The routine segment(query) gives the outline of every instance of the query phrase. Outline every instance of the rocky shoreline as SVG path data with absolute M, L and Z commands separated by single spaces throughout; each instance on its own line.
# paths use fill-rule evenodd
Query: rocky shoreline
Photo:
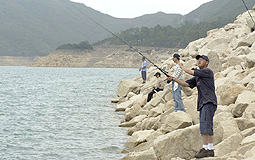
M 215 114 L 214 121 L 214 129 L 215 133 L 214 140 L 214 148 L 216 157 L 212 158 L 205 158 L 212 160 L 237 160 L 241 159 L 250 160 L 255 160 L 255 31 L 255 27 L 247 11 L 237 17 L 234 22 L 226 25 L 225 27 L 208 31 L 207 37 L 191 42 L 186 48 L 178 51 L 186 68 L 196 68 L 196 64 L 195 55 L 202 54 L 209 56 L 210 61 L 209 67 L 215 72 L 215 81 L 216 93 L 218 100 L 218 108 Z M 197 94 L 197 89 L 183 88 L 182 96 L 186 112 L 173 112 L 174 104 L 172 98 L 172 93 L 170 84 L 166 85 L 163 91 L 159 91 L 159 95 L 155 94 L 153 99 L 147 103 L 146 99 L 151 87 L 155 81 L 154 75 L 158 70 L 154 67 L 150 67 L 148 71 L 148 82 L 142 85 L 141 76 L 133 79 L 121 81 L 117 90 L 117 97 L 111 100 L 116 104 L 116 111 L 124 111 L 124 120 L 118 125 L 121 127 L 129 127 L 127 134 L 131 136 L 125 144 L 127 155 L 123 160 L 141 160 L 145 159 L 150 160 L 173 160 L 192 159 L 196 153 L 202 148 L 202 142 L 199 130 L 199 116 L 196 110 Z M 170 70 L 174 64 L 170 58 L 162 63 L 160 67 L 164 67 Z M 255 20 L 255 5 L 250 12 Z M 185 74 L 184 80 L 190 79 L 189 75 Z M 161 98 L 167 102 L 165 104 Z

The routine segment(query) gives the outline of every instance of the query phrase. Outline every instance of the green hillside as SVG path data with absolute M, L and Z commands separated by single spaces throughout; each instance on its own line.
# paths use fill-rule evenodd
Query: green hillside
M 185 14 L 185 19 L 188 20 L 196 20 L 200 22 L 207 21 L 205 22 L 210 22 L 222 20 L 227 20 L 226 24 L 229 22 L 233 22 L 238 15 L 246 11 L 242 1 L 240 0 L 214 0 L 212 1 L 207 3 L 200 6 L 200 7 L 186 15 Z M 255 5 L 255 1 L 253 0 L 244 0 L 247 5 L 247 6 L 250 10 Z
M 102 28 L 90 20 L 87 16 L 98 22 L 110 30 L 115 33 L 126 30 L 129 28 L 144 27 L 166 26 L 179 27 L 186 23 L 184 22 L 199 18 L 204 5 L 200 7 L 184 17 L 184 16 L 177 14 L 167 14 L 160 12 L 154 14 L 150 14 L 131 19 L 115 18 L 97 11 L 82 4 L 75 3 L 68 0 L 0 0 L 0 55 L 19 56 L 28 56 L 47 55 L 61 45 L 68 44 L 79 43 L 83 41 L 88 41 L 90 44 L 112 36 Z M 239 14 L 245 11 L 241 1 L 237 0 L 215 0 L 209 3 L 204 13 L 200 18 L 199 21 L 213 21 L 219 19 L 234 19 L 238 13 Z M 255 4 L 255 0 L 245 0 L 250 8 Z
M 111 35 L 84 15 L 86 15 L 97 21 L 115 33 L 130 27 L 136 27 L 144 25 L 147 26 L 154 26 L 158 23 L 151 20 L 143 24 L 142 19 L 147 19 L 146 16 L 135 19 L 123 19 L 115 18 L 97 11 L 82 4 L 75 3 L 68 0 L 0 0 L 0 55 L 19 56 L 46 55 L 48 54 L 62 44 L 71 43 L 77 43 L 84 41 L 95 42 Z M 161 18 L 162 24 L 166 24 L 166 22 L 170 25 L 172 23 L 171 18 L 172 15 L 166 15 Z M 176 18 L 176 15 L 172 16 Z M 166 19 L 171 19 L 167 21 L 166 20 Z M 180 19 L 181 15 L 179 15 Z
M 66 0 L 28 0 L 0 0 L 0 21 L 1 23 L 0 28 L 1 32 L 0 41 L 0 55 L 20 55 L 24 56 L 37 55 L 46 55 L 58 46 L 64 43 L 84 41 L 84 39 L 97 40 L 107 36 L 107 33 L 97 26 L 90 26 L 88 21 L 77 12 L 71 5 L 76 5 Z M 93 10 L 85 6 L 81 6 L 88 12 L 94 15 L 107 16 Z

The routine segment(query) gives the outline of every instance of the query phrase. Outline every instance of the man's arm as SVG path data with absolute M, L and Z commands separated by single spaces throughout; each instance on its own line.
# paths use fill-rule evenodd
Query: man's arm
M 181 85 L 181 86 L 185 87 L 189 87 L 191 85 L 186 82 L 182 80 L 177 79 L 174 77 L 169 75 L 169 76 L 166 80 L 174 81 Z
M 173 77 L 172 76 L 172 80 L 176 82 L 182 86 L 185 87 L 189 87 L 190 85 L 186 82 L 182 80 L 177 79 Z
M 184 67 L 182 63 L 178 62 L 178 63 L 182 70 L 186 72 L 187 74 L 194 75 L 194 70 L 189 69 Z M 178 82 L 177 81 L 177 83 L 178 83 Z

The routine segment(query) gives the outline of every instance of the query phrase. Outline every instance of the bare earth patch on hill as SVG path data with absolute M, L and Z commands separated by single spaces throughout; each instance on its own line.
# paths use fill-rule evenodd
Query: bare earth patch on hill
M 94 50 L 90 51 L 80 50 L 57 50 L 51 53 L 47 56 L 39 59 L 30 66 L 37 67 L 80 67 L 103 68 L 132 68 L 139 67 L 141 62 L 141 55 L 140 55 L 128 47 L 126 46 L 101 45 L 102 46 L 94 46 Z M 172 54 L 171 49 L 167 48 L 145 47 L 137 47 L 138 50 L 142 52 L 145 56 L 157 64 L 161 64 L 161 60 L 165 60 L 169 58 Z

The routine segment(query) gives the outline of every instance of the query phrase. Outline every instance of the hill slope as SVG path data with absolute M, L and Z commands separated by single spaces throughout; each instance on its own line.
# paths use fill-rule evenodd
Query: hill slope
M 185 14 L 185 19 L 188 20 L 196 20 L 202 22 L 206 21 L 209 22 L 223 20 L 227 20 L 229 21 L 224 24 L 226 24 L 235 20 L 236 17 L 240 14 L 246 11 L 246 10 L 241 0 L 214 0 L 212 1 L 207 3 L 200 6 L 200 7 L 186 15 Z M 251 9 L 255 5 L 255 1 L 253 0 L 245 0 L 245 4 L 246 3 L 248 8 Z
M 47 55 L 60 45 L 67 43 L 78 43 L 83 41 L 95 42 L 111 36 L 106 31 L 86 17 L 86 15 L 95 20 L 113 32 L 118 32 L 133 27 L 153 27 L 157 25 L 165 25 L 178 26 L 185 20 L 191 20 L 198 17 L 203 9 L 204 5 L 200 7 L 184 17 L 184 16 L 177 14 L 167 14 L 160 12 L 131 19 L 127 19 L 115 18 L 97 11 L 82 4 L 75 3 L 68 0 L 7 0 L 0 0 L 0 55 L 17 56 L 39 56 Z M 227 17 L 234 18 L 239 12 L 239 8 L 244 11 L 241 1 L 235 0 L 215 0 L 209 3 L 204 13 L 199 20 L 210 20 L 210 18 L 217 17 L 217 14 L 224 18 Z M 245 0 L 251 9 L 253 0 Z M 218 11 L 214 9 L 218 7 Z

